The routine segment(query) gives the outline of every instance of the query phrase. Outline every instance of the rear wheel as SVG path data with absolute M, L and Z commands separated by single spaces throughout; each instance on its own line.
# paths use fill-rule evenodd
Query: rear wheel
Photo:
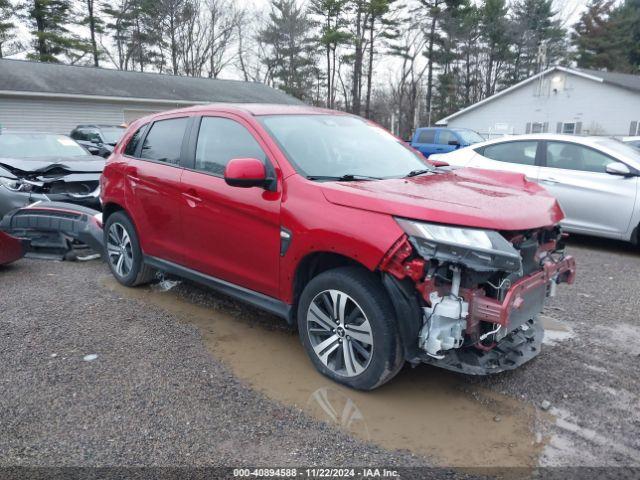
M 153 269 L 143 263 L 143 257 L 136 232 L 132 222 L 124 212 L 120 211 L 109 216 L 104 227 L 104 239 L 106 259 L 112 273 L 118 282 L 126 286 L 134 286 L 148 283 L 153 277 L 154 273 Z
M 311 360 L 320 372 L 336 381 L 360 390 L 371 390 L 392 379 L 402 367 L 403 361 L 400 342 L 396 331 L 394 313 L 386 292 L 375 275 L 361 268 L 353 267 L 341 267 L 321 274 L 311 280 L 302 293 L 298 308 L 298 324 L 301 340 Z

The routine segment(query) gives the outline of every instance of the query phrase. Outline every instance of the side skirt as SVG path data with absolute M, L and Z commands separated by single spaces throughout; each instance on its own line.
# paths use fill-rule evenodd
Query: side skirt
M 199 272 L 177 264 L 151 256 L 145 255 L 144 262 L 154 268 L 199 283 L 231 297 L 254 306 L 285 319 L 288 323 L 292 324 L 292 307 L 284 302 L 277 299 L 234 284 Z

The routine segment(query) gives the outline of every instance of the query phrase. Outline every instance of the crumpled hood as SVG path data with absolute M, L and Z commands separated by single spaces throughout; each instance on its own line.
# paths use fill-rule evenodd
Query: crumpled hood
M 100 173 L 104 170 L 105 160 L 100 157 L 87 155 L 88 156 L 55 157 L 38 157 L 21 159 L 15 158 L 6 158 L 0 157 L 0 167 L 6 170 L 10 171 L 14 174 L 18 171 L 28 173 L 44 173 L 59 169 L 65 170 L 71 173 Z
M 375 181 L 340 182 L 327 182 L 321 184 L 324 196 L 330 203 L 407 218 L 431 222 L 499 230 L 522 230 L 554 225 L 565 217 L 557 201 L 538 185 L 528 181 L 520 174 L 465 168 L 446 173 L 429 174 L 410 178 Z

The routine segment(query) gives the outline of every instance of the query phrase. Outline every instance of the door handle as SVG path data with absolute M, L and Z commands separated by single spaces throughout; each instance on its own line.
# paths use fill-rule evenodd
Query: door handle
M 560 182 L 555 178 L 553 177 L 547 177 L 545 178 L 540 178 L 540 181 L 551 184 L 555 184 Z
M 194 207 L 198 204 L 202 202 L 202 199 L 198 196 L 196 191 L 194 189 L 190 189 L 187 191 L 182 193 L 182 195 L 187 201 L 187 202 L 190 207 Z
M 130 182 L 132 188 L 136 188 L 137 185 L 140 181 L 141 180 L 137 177 L 133 175 L 129 174 L 126 174 L 127 178 Z

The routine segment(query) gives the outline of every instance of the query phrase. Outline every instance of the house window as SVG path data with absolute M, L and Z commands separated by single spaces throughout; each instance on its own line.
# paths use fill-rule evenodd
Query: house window
M 543 133 L 544 131 L 544 124 L 541 122 L 532 122 L 531 127 L 531 133 L 535 134 L 538 133 Z
M 629 137 L 630 136 L 640 136 L 640 121 L 632 121 L 630 125 Z
M 565 134 L 570 134 L 572 135 L 576 133 L 576 124 L 572 122 L 573 123 L 563 123 L 562 129 L 562 133 Z

